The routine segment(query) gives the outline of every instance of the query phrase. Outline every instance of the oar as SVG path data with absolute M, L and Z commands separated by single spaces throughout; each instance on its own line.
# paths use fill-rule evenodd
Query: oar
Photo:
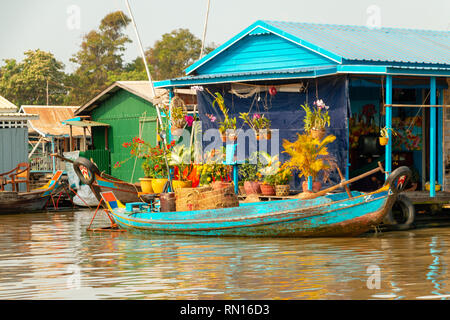
M 339 188 L 347 186 L 349 184 L 376 173 L 380 171 L 384 173 L 385 172 L 380 162 L 378 162 L 378 167 L 358 176 L 348 180 L 342 181 L 338 184 L 328 188 L 315 193 L 303 193 L 299 194 L 302 200 L 303 199 L 311 199 L 322 196 L 326 195 L 326 194 Z

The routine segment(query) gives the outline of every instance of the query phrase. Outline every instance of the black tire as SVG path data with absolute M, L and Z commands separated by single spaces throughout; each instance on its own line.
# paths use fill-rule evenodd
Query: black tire
M 415 218 L 415 209 L 413 204 L 409 198 L 405 195 L 399 194 L 393 206 L 389 212 L 384 218 L 383 223 L 391 230 L 407 230 L 412 229 Z M 393 209 L 398 207 L 401 211 L 401 215 L 399 218 L 398 214 L 394 214 Z
M 81 182 L 87 185 L 91 185 L 94 182 L 95 178 L 95 174 L 100 174 L 100 172 L 97 167 L 97 166 L 87 159 L 82 157 L 80 157 L 75 160 L 73 164 L 74 170 Z
M 390 188 L 391 191 L 395 194 L 397 194 L 403 191 L 406 187 L 411 178 L 411 170 L 407 167 L 405 165 L 394 170 L 388 177 L 385 184 L 389 184 Z

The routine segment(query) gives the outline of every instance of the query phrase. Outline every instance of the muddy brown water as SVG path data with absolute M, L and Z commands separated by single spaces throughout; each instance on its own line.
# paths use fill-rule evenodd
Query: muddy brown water
M 450 299 L 449 266 L 450 228 L 428 228 L 409 231 L 373 233 L 354 238 L 287 239 L 267 238 L 224 238 L 140 235 L 128 233 L 94 233 L 85 231 L 92 217 L 92 211 L 83 210 L 73 212 L 0 215 L 0 299 L 236 299 Z M 98 217 L 93 227 L 101 227 L 109 225 L 106 217 Z

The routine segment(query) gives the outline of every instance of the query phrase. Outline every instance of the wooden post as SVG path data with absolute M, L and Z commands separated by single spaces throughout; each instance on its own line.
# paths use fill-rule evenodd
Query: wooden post
M 73 146 L 72 131 L 72 125 L 69 125 L 69 141 L 70 151 L 73 151 Z
M 86 131 L 86 127 L 83 127 L 83 151 L 86 151 L 87 150 Z
M 436 177 L 436 107 L 431 107 L 430 110 L 430 175 L 430 197 L 435 197 Z M 436 77 L 432 76 L 430 79 L 430 105 L 436 105 Z

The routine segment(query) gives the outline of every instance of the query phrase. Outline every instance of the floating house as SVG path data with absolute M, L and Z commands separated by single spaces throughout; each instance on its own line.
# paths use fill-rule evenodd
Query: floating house
M 141 162 L 133 159 L 115 167 L 115 164 L 130 158 L 129 149 L 125 149 L 122 145 L 126 142 L 131 142 L 134 137 L 138 137 L 156 145 L 157 137 L 156 131 L 157 125 L 157 114 L 155 104 L 168 105 L 170 101 L 169 91 L 164 89 L 157 89 L 154 98 L 148 81 L 117 81 L 78 109 L 75 113 L 74 118 L 64 122 L 68 126 L 89 128 L 92 138 L 92 144 L 87 151 L 79 153 L 80 155 L 93 160 L 101 170 L 122 180 L 132 182 L 136 182 L 139 178 L 144 176 L 141 166 Z M 195 92 L 189 89 L 174 90 L 174 93 L 182 98 L 189 110 L 197 103 Z
M 74 112 L 80 107 L 74 106 L 51 106 L 29 105 L 22 105 L 20 111 L 23 115 L 36 114 L 40 117 L 37 119 L 28 120 L 29 142 L 32 146 L 28 154 L 32 171 L 39 172 L 55 172 L 56 170 L 65 169 L 65 164 L 57 158 L 51 156 L 52 153 L 61 153 L 76 150 L 84 150 L 87 137 L 81 128 L 74 128 L 73 131 L 69 127 L 62 124 L 63 121 L 74 117 Z
M 19 163 L 28 162 L 28 132 L 27 121 L 34 119 L 38 119 L 39 116 L 35 114 L 25 114 L 17 112 L 18 107 L 0 95 L 0 173 L 8 172 L 17 166 Z
M 218 127 L 208 119 L 208 114 L 216 114 L 211 93 L 219 92 L 223 95 L 231 116 L 239 117 L 239 112 L 262 112 L 272 121 L 272 128 L 280 130 L 277 136 L 272 135 L 271 147 L 278 143 L 281 160 L 285 159 L 281 145 L 283 139 L 294 140 L 297 132 L 303 132 L 303 120 L 305 113 L 300 106 L 306 103 L 310 105 L 317 99 L 322 99 L 330 107 L 331 125 L 327 130 L 327 134 L 334 134 L 338 139 L 328 148 L 336 158 L 342 171 L 349 178 L 374 167 L 380 160 L 388 173 L 400 165 L 410 166 L 414 173 L 414 180 L 410 190 L 425 190 L 421 193 L 428 198 L 445 194 L 437 190 L 450 191 L 450 112 L 443 106 L 448 106 L 448 89 L 450 73 L 450 32 L 391 28 L 370 28 L 363 26 L 334 25 L 271 21 L 257 21 L 185 70 L 187 76 L 156 82 L 155 87 L 171 90 L 197 87 L 198 110 L 203 129 Z M 378 144 L 379 131 L 382 127 L 393 128 L 398 135 L 390 138 L 387 147 Z M 375 187 L 384 181 L 383 175 L 374 179 L 366 179 L 363 184 L 351 186 L 362 190 Z M 299 190 L 300 182 L 295 178 L 291 185 Z M 341 181 L 337 174 L 331 177 L 334 182 Z M 244 125 L 238 122 L 238 128 Z

